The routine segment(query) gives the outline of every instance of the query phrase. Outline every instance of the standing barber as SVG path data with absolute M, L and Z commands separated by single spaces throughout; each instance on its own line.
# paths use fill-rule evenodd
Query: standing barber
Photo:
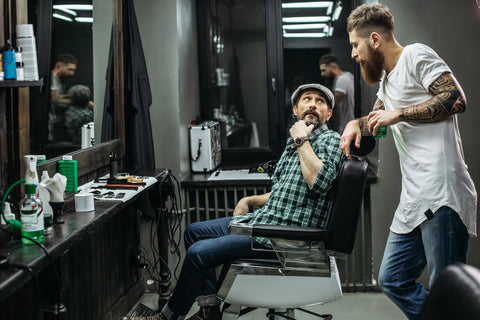
M 341 140 L 342 151 L 349 157 L 351 140 L 359 145 L 362 135 L 375 135 L 381 126 L 390 126 L 399 155 L 402 177 L 402 190 L 399 203 L 394 216 L 380 269 L 379 284 L 382 289 L 401 309 L 410 320 L 416 318 L 427 295 L 425 287 L 416 281 L 427 264 L 431 286 L 437 275 L 450 263 L 465 262 L 469 236 L 476 236 L 476 212 L 477 194 L 472 180 L 465 164 L 456 113 L 465 112 L 466 102 L 463 91 L 445 62 L 429 47 L 418 43 L 402 47 L 394 37 L 394 19 L 387 7 L 377 3 L 368 3 L 357 7 L 348 17 L 347 28 L 352 49 L 352 57 L 360 64 L 365 81 L 370 84 L 380 83 L 377 99 L 372 111 L 368 116 L 349 122 L 344 131 Z

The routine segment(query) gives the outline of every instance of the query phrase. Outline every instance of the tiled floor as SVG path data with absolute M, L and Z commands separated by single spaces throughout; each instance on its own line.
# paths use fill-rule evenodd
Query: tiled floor
M 367 293 L 344 293 L 343 299 L 324 305 L 313 306 L 305 308 L 311 311 L 319 313 L 327 313 L 333 315 L 333 319 L 338 320 L 405 320 L 406 318 L 401 312 L 383 293 L 371 292 Z M 156 310 L 158 298 L 156 294 L 146 293 L 139 302 L 152 309 Z M 267 319 L 265 316 L 267 310 L 263 309 L 258 309 L 241 317 L 242 320 Z M 296 310 L 295 317 L 300 320 L 318 319 L 313 316 Z M 198 310 L 195 305 L 190 312 L 191 315 Z

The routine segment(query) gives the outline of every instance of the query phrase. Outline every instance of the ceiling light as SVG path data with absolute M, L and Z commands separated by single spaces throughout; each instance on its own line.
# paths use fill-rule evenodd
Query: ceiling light
M 322 38 L 326 36 L 326 34 L 324 33 L 285 33 L 284 32 L 283 37 L 288 38 Z
M 324 23 L 318 23 L 316 24 L 297 24 L 283 25 L 283 29 L 290 30 L 311 29 L 321 29 L 326 27 L 328 25 Z
M 288 17 L 282 18 L 282 22 L 287 23 L 309 22 L 327 22 L 331 20 L 331 18 L 327 16 L 312 16 L 308 17 Z
M 93 10 L 93 5 L 87 4 L 65 4 L 63 5 L 54 5 L 53 8 L 63 10 L 61 9 L 79 10 Z
M 330 11 L 333 5 L 333 1 L 319 1 L 315 2 L 306 2 L 286 3 L 282 3 L 282 8 L 330 8 Z
M 52 16 L 58 19 L 60 19 L 66 21 L 72 22 L 72 19 L 68 17 L 57 13 L 53 13 Z
M 75 21 L 77 22 L 88 23 L 93 23 L 93 17 L 75 17 Z
M 328 31 L 328 36 L 331 37 L 333 35 L 334 27 L 330 27 Z
M 54 9 L 62 11 L 70 15 L 75 16 L 78 14 L 74 11 L 66 8 L 60 7 L 59 9 L 57 5 L 54 5 L 53 7 Z
M 341 2 L 338 2 L 332 17 L 333 22 L 334 21 L 338 20 L 339 17 L 341 13 L 342 9 Z

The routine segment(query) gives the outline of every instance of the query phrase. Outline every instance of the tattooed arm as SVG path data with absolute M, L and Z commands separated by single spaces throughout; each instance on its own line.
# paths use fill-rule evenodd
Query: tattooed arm
M 443 120 L 454 114 L 465 111 L 466 105 L 465 98 L 462 89 L 453 76 L 449 73 L 443 73 L 429 88 L 429 92 L 434 96 L 423 103 L 392 111 L 387 111 L 383 110 L 373 111 L 367 116 L 367 128 L 374 136 L 379 127 L 393 125 L 401 121 L 425 123 L 435 122 Z M 362 133 L 367 131 L 363 130 Z
M 407 107 L 400 110 L 400 116 L 401 121 L 430 122 L 434 122 L 443 120 L 454 114 L 464 112 L 466 108 L 466 101 L 462 89 L 453 76 L 449 73 L 444 73 L 431 84 L 428 88 L 433 97 L 425 102 L 417 105 Z

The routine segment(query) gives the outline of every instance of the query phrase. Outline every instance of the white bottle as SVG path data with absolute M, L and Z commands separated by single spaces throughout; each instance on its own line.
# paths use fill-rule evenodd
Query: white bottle
M 26 167 L 25 180 L 26 178 L 26 184 L 33 184 L 36 186 L 38 186 L 39 181 L 36 168 L 37 159 L 36 155 L 25 155 L 24 158 L 25 163 Z
M 4 207 L 4 212 L 5 218 L 7 221 L 16 219 L 15 218 L 15 216 L 11 211 L 10 203 L 9 202 L 5 202 Z M 6 222 L 3 218 L 3 214 L 1 217 L 1 224 L 5 225 L 6 223 Z
M 52 230 L 53 218 L 53 212 L 52 208 L 49 203 L 50 201 L 50 194 L 48 190 L 40 185 L 38 187 L 39 193 L 39 197 L 41 200 L 43 205 L 44 221 L 45 235 L 46 235 L 50 234 Z M 49 179 L 48 171 L 44 170 L 41 177 L 41 182 L 43 182 L 47 179 Z

